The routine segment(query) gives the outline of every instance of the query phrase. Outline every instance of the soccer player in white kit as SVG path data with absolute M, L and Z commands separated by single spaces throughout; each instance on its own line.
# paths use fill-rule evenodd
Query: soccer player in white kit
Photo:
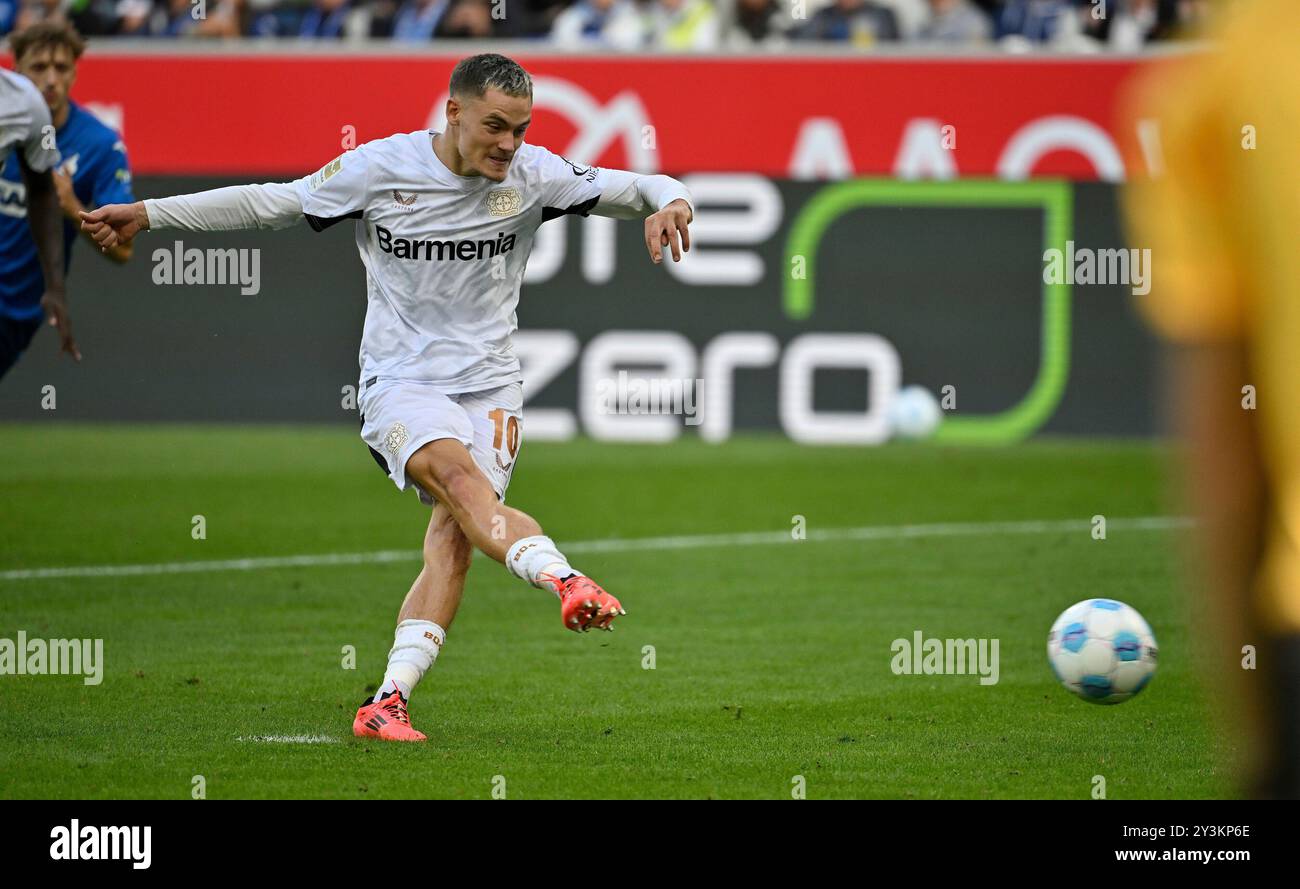
M 335 159 L 315 173 L 290 183 L 238 186 L 126 205 L 108 205 L 82 215 L 83 226 L 104 249 L 147 229 L 220 230 L 288 227 L 304 217 L 317 232 L 344 219 L 355 220 L 356 243 L 367 272 L 368 305 L 360 353 L 362 436 L 375 459 L 401 491 L 412 487 L 433 509 L 423 548 L 424 566 L 403 601 L 383 683 L 358 711 L 352 728 L 357 736 L 404 741 L 426 740 L 410 724 L 406 701 L 437 657 L 460 602 L 473 547 L 504 564 L 512 574 L 559 597 L 563 624 L 570 630 L 607 629 L 624 610 L 618 600 L 572 566 L 532 517 L 503 503 L 522 437 L 521 371 L 511 346 L 520 287 L 535 231 L 543 221 L 567 214 L 645 217 L 645 242 L 653 263 L 688 250 L 693 199 L 683 185 L 670 177 L 580 166 L 523 140 L 532 107 L 532 79 L 516 62 L 498 54 L 481 54 L 461 60 L 451 75 L 446 132 L 422 130 L 371 141 Z

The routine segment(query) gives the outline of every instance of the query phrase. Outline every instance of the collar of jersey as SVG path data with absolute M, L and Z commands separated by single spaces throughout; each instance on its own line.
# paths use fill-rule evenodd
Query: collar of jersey
M 462 176 L 451 171 L 436 153 L 433 147 L 433 137 L 441 131 L 428 130 L 425 145 L 428 161 L 438 178 L 450 182 L 467 191 L 482 187 L 483 183 L 490 181 L 484 176 Z

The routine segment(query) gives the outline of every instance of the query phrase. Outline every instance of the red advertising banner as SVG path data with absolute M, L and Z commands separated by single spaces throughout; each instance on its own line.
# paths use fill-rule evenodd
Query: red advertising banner
M 1125 90 L 1143 64 L 1133 59 L 972 58 L 968 59 L 753 57 L 574 57 L 518 56 L 535 78 L 535 113 L 528 139 L 583 161 L 651 172 L 752 171 L 779 178 L 845 178 L 853 175 L 1047 177 L 1118 181 L 1129 175 L 1120 143 L 1134 140 L 1118 123 Z M 272 53 L 125 54 L 90 50 L 81 62 L 73 97 L 121 127 L 137 174 L 302 175 L 354 145 L 397 132 L 439 125 L 449 73 L 459 56 Z

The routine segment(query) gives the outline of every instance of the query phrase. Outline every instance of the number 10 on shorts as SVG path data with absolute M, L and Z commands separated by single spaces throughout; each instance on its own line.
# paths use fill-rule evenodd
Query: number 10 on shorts
M 504 439 L 509 457 L 513 461 L 517 453 L 519 445 L 519 421 L 516 415 L 507 415 L 504 409 L 498 408 L 489 412 L 488 416 L 494 424 L 493 449 L 499 451 Z

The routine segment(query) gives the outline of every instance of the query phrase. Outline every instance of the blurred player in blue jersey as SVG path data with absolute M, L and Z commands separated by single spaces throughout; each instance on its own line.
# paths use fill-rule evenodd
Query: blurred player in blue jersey
M 59 201 L 52 171 L 59 159 L 48 109 L 39 92 L 28 79 L 5 69 L 0 69 L 0 158 L 7 156 L 11 149 L 16 149 L 17 165 L 27 200 L 27 225 L 44 279 L 44 291 L 37 303 L 59 331 L 64 351 L 78 357 L 66 306 L 64 279 L 64 249 Z M 39 323 L 39 317 L 30 321 L 17 321 L 0 312 L 0 375 L 27 344 Z M 0 267 L 0 281 L 6 280 L 4 267 Z M 8 252 L 0 252 L 0 261 L 8 256 Z M 0 199 L 0 211 L 5 204 Z
M 68 24 L 40 23 L 10 37 L 17 72 L 33 83 L 48 108 L 47 123 L 52 123 L 60 162 L 50 170 L 62 219 L 62 256 L 60 272 L 66 276 L 79 226 L 79 211 L 106 204 L 134 201 L 124 145 L 116 133 L 68 97 L 76 76 L 76 64 L 85 47 L 82 37 Z M 50 313 L 41 306 L 47 288 L 40 255 L 28 219 L 28 187 L 23 168 L 26 162 L 17 150 L 6 146 L 0 178 L 0 377 L 16 362 L 40 326 L 42 316 Z M 130 243 L 105 250 L 104 255 L 121 264 L 132 256 Z M 64 339 L 63 348 L 80 358 L 68 331 Z

